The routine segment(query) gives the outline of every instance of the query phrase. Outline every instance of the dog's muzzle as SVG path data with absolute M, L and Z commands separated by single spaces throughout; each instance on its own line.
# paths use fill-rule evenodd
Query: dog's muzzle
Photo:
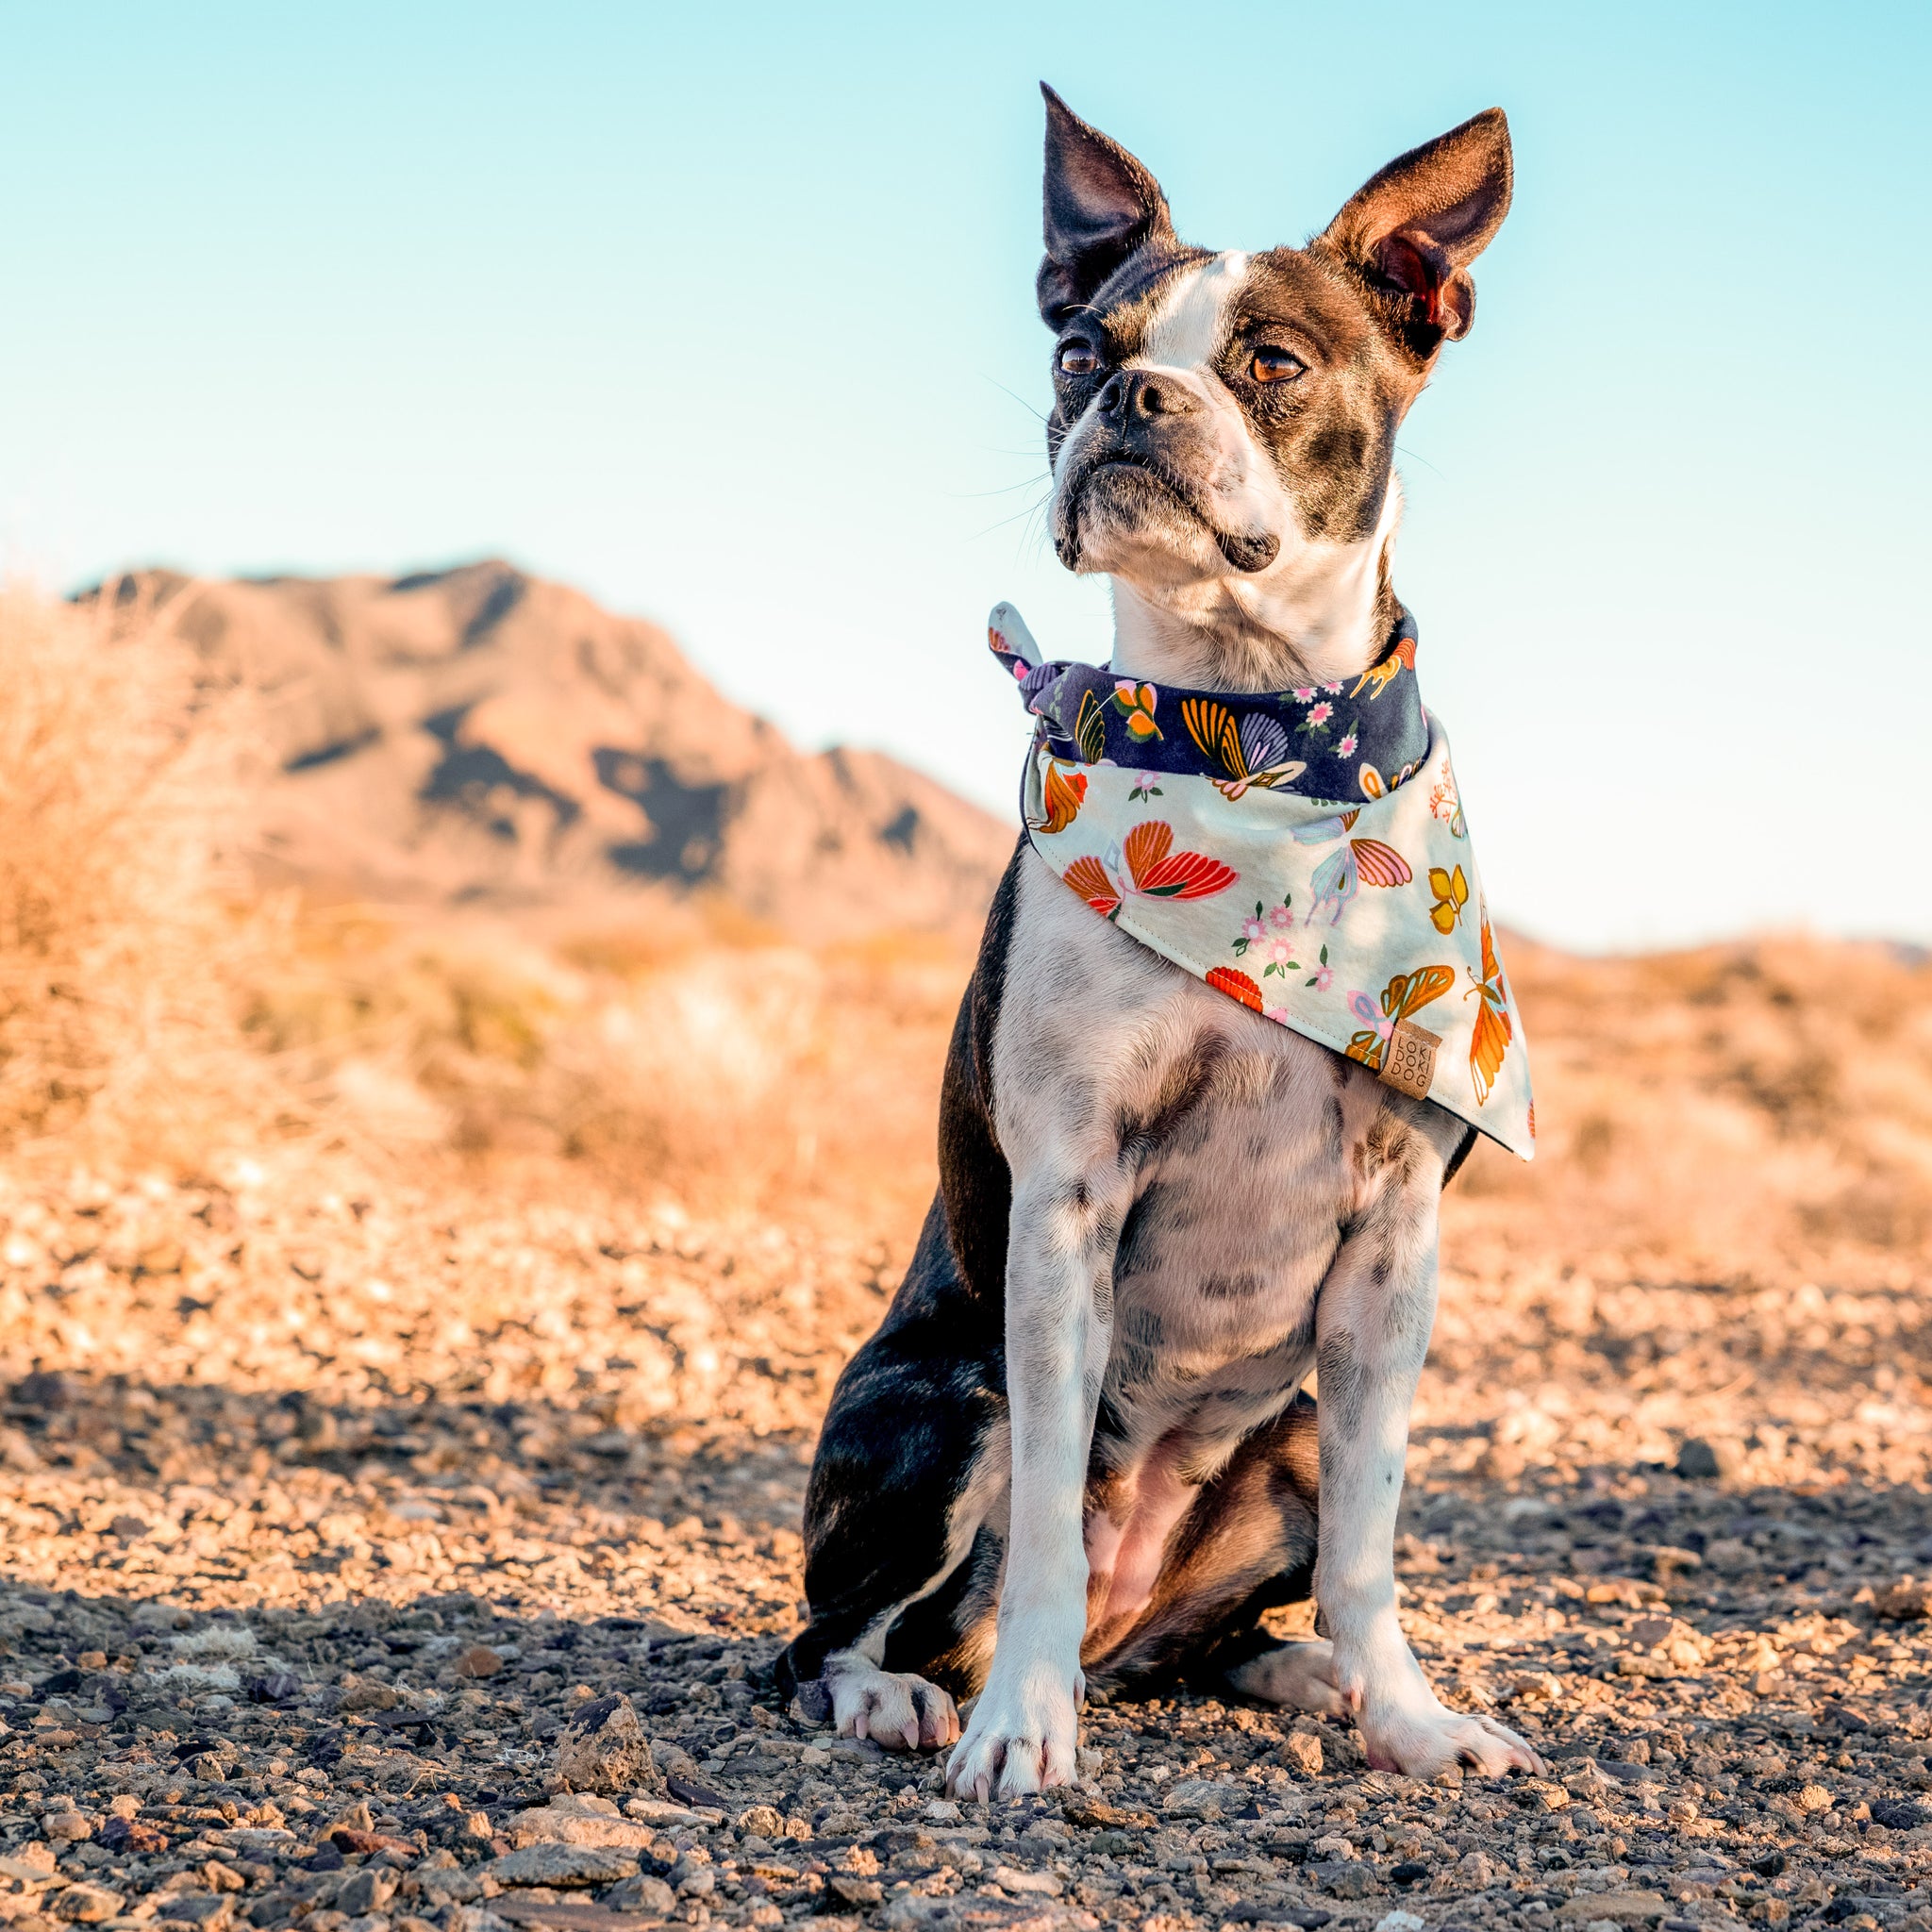
M 1076 473 L 1063 481 L 1056 520 L 1055 545 L 1064 566 L 1076 569 L 1080 552 L 1078 527 L 1081 506 L 1094 485 L 1110 470 L 1131 470 L 1145 477 L 1209 534 L 1225 560 L 1235 569 L 1249 574 L 1268 568 L 1279 554 L 1280 539 L 1271 530 L 1228 530 L 1218 521 L 1208 493 L 1190 473 L 1184 451 L 1173 445 L 1189 441 L 1191 427 L 1188 420 L 1201 413 L 1201 403 L 1185 386 L 1160 371 L 1123 370 L 1111 376 L 1094 400 L 1089 433 Z

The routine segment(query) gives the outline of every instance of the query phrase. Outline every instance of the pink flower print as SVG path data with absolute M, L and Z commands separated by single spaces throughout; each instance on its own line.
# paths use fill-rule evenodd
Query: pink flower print
M 1325 724 L 1334 714 L 1334 708 L 1330 703 L 1323 702 L 1313 706 L 1307 716 L 1307 723 L 1311 725 L 1320 725 Z
M 1275 1024 L 1285 1026 L 1291 1024 L 1291 1017 L 1287 1008 L 1275 1007 L 1263 1008 L 1263 1017 Z
M 1293 924 L 1293 916 L 1290 906 L 1285 902 L 1272 909 L 1269 915 L 1269 923 L 1277 931 L 1285 931 L 1291 929 Z M 1257 932 L 1253 936 L 1257 938 L 1261 935 Z
M 1334 969 L 1324 963 L 1317 968 L 1307 983 L 1310 987 L 1319 991 L 1326 991 L 1333 981 Z
M 1356 733 L 1350 732 L 1340 741 L 1337 749 L 1338 755 L 1343 758 L 1352 758 L 1357 749 L 1358 741 Z
M 1293 941 L 1284 937 L 1276 937 L 1267 941 L 1263 950 L 1269 964 L 1279 966 L 1292 966 L 1296 964 L 1293 956 Z
M 1291 695 L 1297 702 L 1306 703 L 1311 702 L 1316 696 L 1315 687 L 1301 687 L 1292 689 Z
M 1258 942 L 1266 937 L 1266 929 L 1259 916 L 1246 920 L 1243 924 L 1244 936 L 1251 942 Z
M 1342 682 L 1337 681 L 1323 685 L 1322 689 L 1330 695 L 1340 695 L 1342 690 Z

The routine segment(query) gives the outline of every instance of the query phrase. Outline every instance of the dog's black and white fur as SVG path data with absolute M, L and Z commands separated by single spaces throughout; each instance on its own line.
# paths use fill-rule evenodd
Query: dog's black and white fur
M 998 891 L 953 1040 L 941 1100 L 940 1191 L 893 1307 L 839 1382 L 813 1468 L 806 1513 L 810 1624 L 780 1663 L 786 1683 L 823 1682 L 838 1729 L 907 1749 L 951 1745 L 950 1787 L 984 1798 L 1072 1780 L 1083 1687 L 1211 1674 L 1250 1697 L 1356 1718 L 1372 1762 L 1424 1776 L 1457 1762 L 1491 1774 L 1539 1762 L 1514 1733 L 1439 1703 L 1398 1626 L 1391 1554 L 1411 1403 L 1434 1320 L 1438 1196 L 1474 1138 L 1458 1121 L 1208 988 L 1098 917 L 1022 841 Z M 1392 441 L 1442 342 L 1467 331 L 1474 305 L 1468 266 L 1496 232 L 1510 200 L 1511 155 L 1502 112 L 1484 113 L 1383 169 L 1306 248 L 1214 254 L 1179 243 L 1154 176 L 1048 92 L 1041 314 L 1056 334 L 1052 534 L 1067 567 L 1113 578 L 1119 672 L 1160 684 L 1257 691 L 1356 677 L 1383 656 L 1398 611 L 1388 572 L 1398 510 Z M 1315 1594 L 1327 1641 L 1278 1645 L 1257 1626 L 1258 1611 Z M 952 1698 L 978 1693 L 962 1738 Z M 1299 1391 L 1318 1369 L 1320 1406 Z

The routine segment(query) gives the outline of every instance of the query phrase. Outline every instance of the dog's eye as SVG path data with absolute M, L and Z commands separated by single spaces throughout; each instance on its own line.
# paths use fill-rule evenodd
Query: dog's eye
M 1275 348 L 1263 347 L 1256 349 L 1251 360 L 1249 374 L 1256 383 L 1263 385 L 1294 380 L 1307 370 L 1301 358 L 1290 352 Z
M 1086 342 L 1074 341 L 1064 345 L 1059 349 L 1056 364 L 1061 373 L 1076 377 L 1091 375 L 1099 367 L 1099 358 L 1093 349 Z

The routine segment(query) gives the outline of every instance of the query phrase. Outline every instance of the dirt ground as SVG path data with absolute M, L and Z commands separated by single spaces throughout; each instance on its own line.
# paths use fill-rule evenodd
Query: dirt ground
M 370 1137 L 264 1132 L 185 1171 L 45 1139 L 0 1174 L 0 1915 L 28 1932 L 60 1924 L 408 1932 L 827 1922 L 890 1927 L 1556 1926 L 1932 1925 L 1932 1585 L 1926 1314 L 1932 988 L 1925 971 L 1877 950 L 1753 947 L 1588 967 L 1520 945 L 1513 958 L 1536 1054 L 1546 1158 L 1531 1170 L 1483 1153 L 1446 1201 L 1442 1310 L 1415 1422 L 1398 1565 L 1410 1636 L 1447 1698 L 1500 1712 L 1551 1760 L 1547 1779 L 1422 1785 L 1367 1770 L 1347 1732 L 1197 1693 L 1089 1707 L 1078 1790 L 991 1810 L 945 1801 L 933 1765 L 831 1737 L 774 1700 L 765 1670 L 799 1615 L 799 1507 L 816 1424 L 839 1368 L 884 1307 L 929 1186 L 932 1091 L 960 962 L 907 969 L 890 1082 L 864 1057 L 875 992 L 833 990 L 808 1061 L 818 1095 L 858 1094 L 868 1136 L 806 1145 L 791 1107 L 753 1200 L 705 1186 L 730 1142 L 653 1179 L 550 1151 L 372 1155 Z M 625 1723 L 623 1694 L 651 1741 L 599 1794 L 572 1740 Z

